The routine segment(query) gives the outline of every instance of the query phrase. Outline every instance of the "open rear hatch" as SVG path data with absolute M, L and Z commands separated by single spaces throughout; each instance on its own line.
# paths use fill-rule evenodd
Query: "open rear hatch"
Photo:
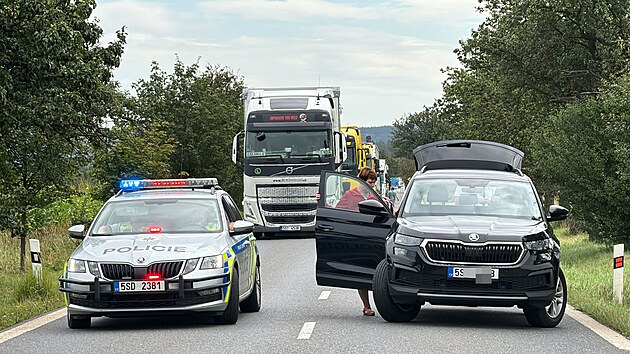
M 523 152 L 510 146 L 494 142 L 473 140 L 450 140 L 430 143 L 417 147 L 413 152 L 417 170 L 452 169 L 480 169 L 508 171 L 520 170 L 524 154 Z

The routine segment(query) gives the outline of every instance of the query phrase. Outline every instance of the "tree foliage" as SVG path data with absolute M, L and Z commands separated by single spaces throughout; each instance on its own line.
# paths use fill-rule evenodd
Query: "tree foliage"
M 533 155 L 550 178 L 545 182 L 560 195 L 561 203 L 569 205 L 580 228 L 587 231 L 592 238 L 608 242 L 629 240 L 630 218 L 630 123 L 630 74 L 604 87 L 601 95 L 571 105 L 551 116 L 547 124 L 534 142 L 542 147 Z
M 242 199 L 242 174 L 231 161 L 232 138 L 243 126 L 243 109 L 241 99 L 243 80 L 226 67 L 206 66 L 202 71 L 198 63 L 186 66 L 178 59 L 175 64 L 173 73 L 169 74 L 162 70 L 157 62 L 153 64 L 151 76 L 148 80 L 140 80 L 134 86 L 137 92 L 135 107 L 135 114 L 150 122 L 162 124 L 162 128 L 168 138 L 172 138 L 174 146 L 173 152 L 170 156 L 170 170 L 172 174 L 184 177 L 217 177 L 222 187 L 238 200 Z
M 539 186 L 539 192 L 548 195 L 558 195 L 571 204 L 575 220 L 589 230 L 594 238 L 622 237 L 620 226 L 628 226 L 616 217 L 608 218 L 596 210 L 593 200 L 601 201 L 619 216 L 628 218 L 625 198 L 611 199 L 620 192 L 627 193 L 627 188 L 618 184 L 628 181 L 622 175 L 624 154 L 630 141 L 624 129 L 627 125 L 622 117 L 627 107 L 612 98 L 613 93 L 627 97 L 628 92 L 621 88 L 630 64 L 630 0 L 593 1 L 589 0 L 481 0 L 479 9 L 488 16 L 455 51 L 461 64 L 459 68 L 446 68 L 447 78 L 443 85 L 443 96 L 431 107 L 396 122 L 392 142 L 397 156 L 407 156 L 412 148 L 430 140 L 461 139 L 491 140 L 515 146 L 526 153 L 524 168 Z M 614 82 L 602 90 L 602 85 L 608 82 Z M 563 157 L 552 159 L 550 155 Z
M 28 230 L 27 213 L 35 207 L 44 205 L 65 188 L 65 179 L 85 163 L 87 155 L 85 151 L 89 143 L 100 140 L 103 135 L 102 122 L 116 96 L 116 88 L 111 81 L 113 68 L 119 65 L 126 34 L 119 30 L 117 40 L 104 47 L 99 44 L 103 30 L 90 18 L 96 1 L 40 0 L 16 0 L 0 4 L 0 152 L 1 162 L 0 169 L 3 188 L 0 192 L 2 225 L 21 238 L 21 266 L 24 266 L 25 240 Z

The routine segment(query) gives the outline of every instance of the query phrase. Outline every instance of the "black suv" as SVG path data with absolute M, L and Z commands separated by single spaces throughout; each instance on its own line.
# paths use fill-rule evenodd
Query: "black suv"
M 331 171 L 322 171 L 316 222 L 316 241 L 317 253 L 316 276 L 318 285 L 373 290 L 375 303 L 381 316 L 389 322 L 407 322 L 414 319 L 425 302 L 440 305 L 491 306 L 521 307 L 530 325 L 540 327 L 554 327 L 561 321 L 566 307 L 567 294 L 565 278 L 560 268 L 560 244 L 548 222 L 566 219 L 569 210 L 559 206 L 552 205 L 547 216 L 531 179 L 521 172 L 522 152 L 510 146 L 487 141 L 443 141 L 420 146 L 414 150 L 417 171 L 411 179 L 399 208 L 395 213 L 389 210 L 377 193 L 365 193 L 369 187 L 365 182 L 355 177 Z M 357 207 L 349 206 L 353 200 Z

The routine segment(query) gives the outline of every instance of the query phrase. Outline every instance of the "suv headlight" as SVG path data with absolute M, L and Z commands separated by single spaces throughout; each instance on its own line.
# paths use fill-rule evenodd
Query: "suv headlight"
M 194 271 L 197 266 L 199 259 L 200 258 L 196 258 L 192 259 L 189 259 L 187 260 L 183 270 L 182 275 L 184 275 Z
M 68 272 L 77 273 L 85 273 L 86 271 L 86 265 L 84 260 L 74 259 L 75 258 L 70 258 L 68 262 L 67 270 Z
M 524 241 L 524 246 L 527 250 L 536 251 L 549 251 L 553 249 L 553 240 L 549 238 L 548 238 L 543 239 L 530 241 Z
M 422 243 L 423 239 L 421 238 L 399 234 L 395 234 L 394 239 L 394 243 L 399 245 L 406 246 L 418 246 Z
M 528 241 L 524 241 L 523 244 L 526 250 L 529 250 L 531 254 L 536 256 L 534 263 L 537 264 L 551 261 L 555 246 L 555 241 L 548 237 L 546 237 L 541 239 Z M 559 258 L 559 252 L 555 257 Z
M 205 257 L 202 259 L 200 269 L 215 269 L 222 268 L 222 262 L 223 258 L 222 255 L 215 255 L 217 256 L 213 256 Z

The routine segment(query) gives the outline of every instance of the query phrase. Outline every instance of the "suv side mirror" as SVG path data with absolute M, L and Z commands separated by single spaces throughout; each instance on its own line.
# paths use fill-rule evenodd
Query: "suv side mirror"
M 234 235 L 238 235 L 245 234 L 253 232 L 254 226 L 254 224 L 248 221 L 242 220 L 238 220 L 234 222 L 233 226 L 233 230 L 230 230 L 230 234 L 234 236 Z
M 390 214 L 389 209 L 378 201 L 373 199 L 368 199 L 370 200 L 365 200 L 358 203 L 359 211 L 360 213 L 364 214 L 380 216 L 389 216 Z
M 85 225 L 80 224 L 82 225 L 75 225 L 69 228 L 68 231 L 69 235 L 71 238 L 80 239 L 84 239 L 85 237 L 84 233 L 85 231 Z
M 549 208 L 550 215 L 547 219 L 547 221 L 558 221 L 566 219 L 569 213 L 568 209 L 558 205 L 551 205 Z

